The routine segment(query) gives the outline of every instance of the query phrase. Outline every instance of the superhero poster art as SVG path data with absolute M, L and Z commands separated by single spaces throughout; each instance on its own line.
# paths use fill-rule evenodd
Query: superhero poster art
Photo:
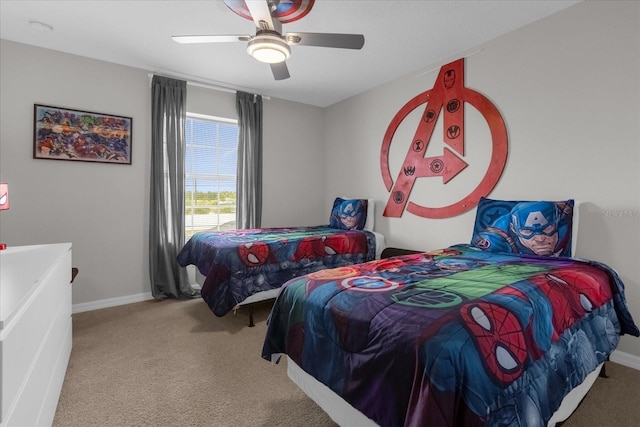
M 34 135 L 33 158 L 38 159 L 64 160 L 106 163 L 131 164 L 132 130 L 132 118 L 86 111 L 81 111 L 58 107 L 34 104 Z
M 405 210 L 415 215 L 427 218 L 446 218 L 461 214 L 476 206 L 481 197 L 488 195 L 496 185 L 506 165 L 508 146 L 507 130 L 500 112 L 487 97 L 464 86 L 464 58 L 442 66 L 432 88 L 416 96 L 404 105 L 391 121 L 384 135 L 380 157 L 380 165 L 384 183 L 389 195 L 383 215 L 387 217 L 401 217 Z M 468 105 L 476 111 L 469 111 L 474 120 L 476 113 L 488 126 L 488 137 L 468 135 L 465 129 L 465 109 Z M 395 142 L 408 147 L 394 181 L 390 166 L 391 145 Z M 471 143 L 476 150 L 473 159 L 466 152 L 465 141 L 465 135 L 470 136 Z M 413 195 L 413 199 L 427 199 L 430 206 L 421 205 L 411 200 L 412 192 L 417 185 L 421 192 Z M 398 130 L 403 126 L 416 130 L 412 138 L 408 139 Z M 437 141 L 436 128 L 442 125 L 442 141 Z M 488 150 L 484 148 L 484 139 L 489 139 L 490 145 Z M 417 113 L 422 105 L 421 115 Z

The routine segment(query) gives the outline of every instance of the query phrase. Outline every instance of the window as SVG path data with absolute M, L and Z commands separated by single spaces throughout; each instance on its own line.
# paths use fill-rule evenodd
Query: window
M 220 230 L 236 229 L 236 190 L 238 131 L 237 121 L 233 120 L 188 113 L 186 123 L 185 176 L 185 238 L 189 238 L 196 232 L 209 229 Z

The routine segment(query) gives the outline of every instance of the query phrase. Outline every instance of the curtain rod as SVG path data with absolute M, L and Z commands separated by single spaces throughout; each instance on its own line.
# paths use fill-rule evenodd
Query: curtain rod
M 159 75 L 157 76 L 186 80 L 187 85 L 209 89 L 229 93 L 236 93 L 237 91 L 241 91 L 249 93 L 252 93 L 252 91 L 247 89 L 239 88 L 228 87 L 197 80 L 194 79 L 190 76 L 184 74 L 180 74 L 159 72 L 149 72 L 148 74 L 150 87 L 154 75 Z M 268 100 L 272 99 L 268 96 L 262 95 L 263 100 Z

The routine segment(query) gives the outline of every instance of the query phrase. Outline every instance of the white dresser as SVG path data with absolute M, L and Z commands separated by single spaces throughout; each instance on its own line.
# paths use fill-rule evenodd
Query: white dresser
M 72 249 L 71 243 L 10 247 L 0 252 L 0 377 L 1 381 L 0 398 L 0 427 L 24 427 L 51 426 L 54 417 L 72 347 L 71 295 Z

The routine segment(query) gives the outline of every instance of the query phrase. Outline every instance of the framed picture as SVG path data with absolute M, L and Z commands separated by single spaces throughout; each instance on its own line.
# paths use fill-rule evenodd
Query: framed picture
M 44 159 L 93 162 L 123 164 L 131 164 L 132 130 L 132 118 L 44 105 L 34 104 L 34 136 L 33 159 Z

